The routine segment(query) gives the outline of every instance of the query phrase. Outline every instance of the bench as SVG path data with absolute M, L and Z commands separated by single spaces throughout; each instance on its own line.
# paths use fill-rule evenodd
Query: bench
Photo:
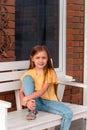
M 29 121 L 25 118 L 28 113 L 27 109 L 22 109 L 22 107 L 20 103 L 19 90 L 20 83 L 19 78 L 24 72 L 28 67 L 29 65 L 29 61 L 14 61 L 10 62 L 1 62 L 0 65 L 0 92 L 15 91 L 15 96 L 17 109 L 16 111 L 8 112 L 8 108 L 12 107 L 10 102 L 0 100 L 0 129 L 3 130 L 41 130 L 45 129 L 50 130 L 54 130 L 54 127 L 61 124 L 61 121 L 62 117 L 58 115 L 53 114 L 45 112 L 43 112 L 39 111 L 35 120 Z M 78 87 L 87 88 L 87 85 L 86 85 L 82 83 L 78 83 L 74 81 L 73 82 L 73 78 L 68 76 L 63 76 L 58 75 L 58 73 L 56 69 L 55 70 L 57 74 L 59 79 L 58 92 L 59 97 L 61 101 L 63 96 L 65 85 L 69 85 Z M 86 119 L 87 111 L 87 106 L 80 105 L 68 103 L 64 103 L 67 105 L 72 109 L 73 113 L 73 117 L 72 121 L 76 120 L 81 118 Z M 87 124 L 86 126 L 86 130 L 87 130 Z

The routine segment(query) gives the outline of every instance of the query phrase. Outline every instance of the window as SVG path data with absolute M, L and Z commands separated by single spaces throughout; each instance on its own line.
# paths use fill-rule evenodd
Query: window
M 65 32 L 64 34 L 65 28 L 65 5 L 65 0 L 16 0 L 16 43 L 15 50 L 16 60 L 25 60 L 29 59 L 29 54 L 31 50 L 32 47 L 37 44 L 46 45 L 48 48 L 51 56 L 53 60 L 54 67 L 58 68 L 61 71 L 63 71 L 65 51 Z M 63 23 L 64 21 L 64 25 Z

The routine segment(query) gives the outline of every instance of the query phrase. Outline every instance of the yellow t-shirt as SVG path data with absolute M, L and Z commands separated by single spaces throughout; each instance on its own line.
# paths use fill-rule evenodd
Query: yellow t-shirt
M 56 84 L 58 84 L 58 79 L 54 70 L 50 69 L 52 70 L 48 70 L 48 72 L 45 78 L 45 83 L 50 83 L 50 85 L 46 92 L 40 97 L 43 99 L 49 100 L 58 101 L 58 98 L 55 92 L 55 85 L 54 84 L 58 85 Z M 24 76 L 28 75 L 32 76 L 33 79 L 35 84 L 35 91 L 36 91 L 40 90 L 43 86 L 44 77 L 44 73 L 42 72 L 41 74 L 37 75 L 36 72 L 35 68 L 33 69 L 28 70 L 22 75 L 21 80 L 22 80 Z

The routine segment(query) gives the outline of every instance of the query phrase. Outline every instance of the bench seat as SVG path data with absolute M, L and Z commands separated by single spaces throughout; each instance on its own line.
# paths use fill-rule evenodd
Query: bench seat
M 26 115 L 28 114 L 28 110 L 26 109 L 22 109 L 22 107 L 20 101 L 19 93 L 20 85 L 20 80 L 19 80 L 21 75 L 27 70 L 29 65 L 29 61 L 15 61 L 11 62 L 1 62 L 0 65 L 0 92 L 3 92 L 14 91 L 15 95 L 16 106 L 17 110 L 16 111 L 8 112 L 8 108 L 11 108 L 11 103 L 9 102 L 4 101 L 0 100 L 0 130 L 45 130 L 55 130 L 55 126 L 61 125 L 61 121 L 62 117 L 58 115 L 45 112 L 39 111 L 35 120 L 29 121 L 30 120 L 26 120 Z M 87 89 L 87 85 L 83 83 L 79 83 L 75 82 L 75 81 L 71 76 L 61 75 L 58 72 L 56 68 L 55 70 L 58 77 L 59 81 L 57 92 L 58 96 L 61 102 L 63 97 L 65 86 L 65 85 L 69 85 L 75 87 L 79 87 Z M 72 121 L 74 121 L 82 118 L 86 123 L 85 128 L 83 128 L 83 130 L 87 130 L 87 122 L 86 118 L 87 114 L 87 106 L 75 104 L 69 103 L 63 103 L 65 104 L 71 108 L 73 112 L 73 116 Z
M 21 110 L 20 110 L 8 113 L 8 130 L 40 130 L 48 128 L 62 124 L 61 123 L 61 118 L 62 120 L 61 116 L 45 112 L 39 111 L 35 120 L 29 121 L 30 120 L 26 120 L 26 115 L 28 114 L 28 110 L 27 109 L 23 109 Z M 63 103 L 65 104 L 71 108 L 73 112 L 73 119 L 71 120 L 76 120 L 82 118 L 87 115 L 87 108 L 86 106 L 84 107 L 81 105 L 72 104 L 68 103 Z

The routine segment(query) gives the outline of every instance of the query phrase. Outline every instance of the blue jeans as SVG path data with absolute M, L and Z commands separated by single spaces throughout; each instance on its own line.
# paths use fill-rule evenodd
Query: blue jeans
M 61 102 L 46 100 L 45 100 L 39 97 L 39 98 L 36 99 L 36 106 L 37 110 L 48 112 L 60 115 L 61 117 L 62 115 L 62 119 L 61 128 L 60 130 L 69 130 L 71 123 L 73 113 L 72 113 L 71 109 Z M 24 89 L 25 93 L 29 94 L 31 94 L 29 93 L 34 91 L 34 82 L 31 76 L 27 75 L 23 80 L 24 84 Z M 27 80 L 24 80 L 25 79 Z
M 23 78 L 22 84 L 23 82 L 23 87 L 25 96 L 26 96 L 33 93 L 35 89 L 34 88 L 34 82 L 31 76 L 27 75 Z

